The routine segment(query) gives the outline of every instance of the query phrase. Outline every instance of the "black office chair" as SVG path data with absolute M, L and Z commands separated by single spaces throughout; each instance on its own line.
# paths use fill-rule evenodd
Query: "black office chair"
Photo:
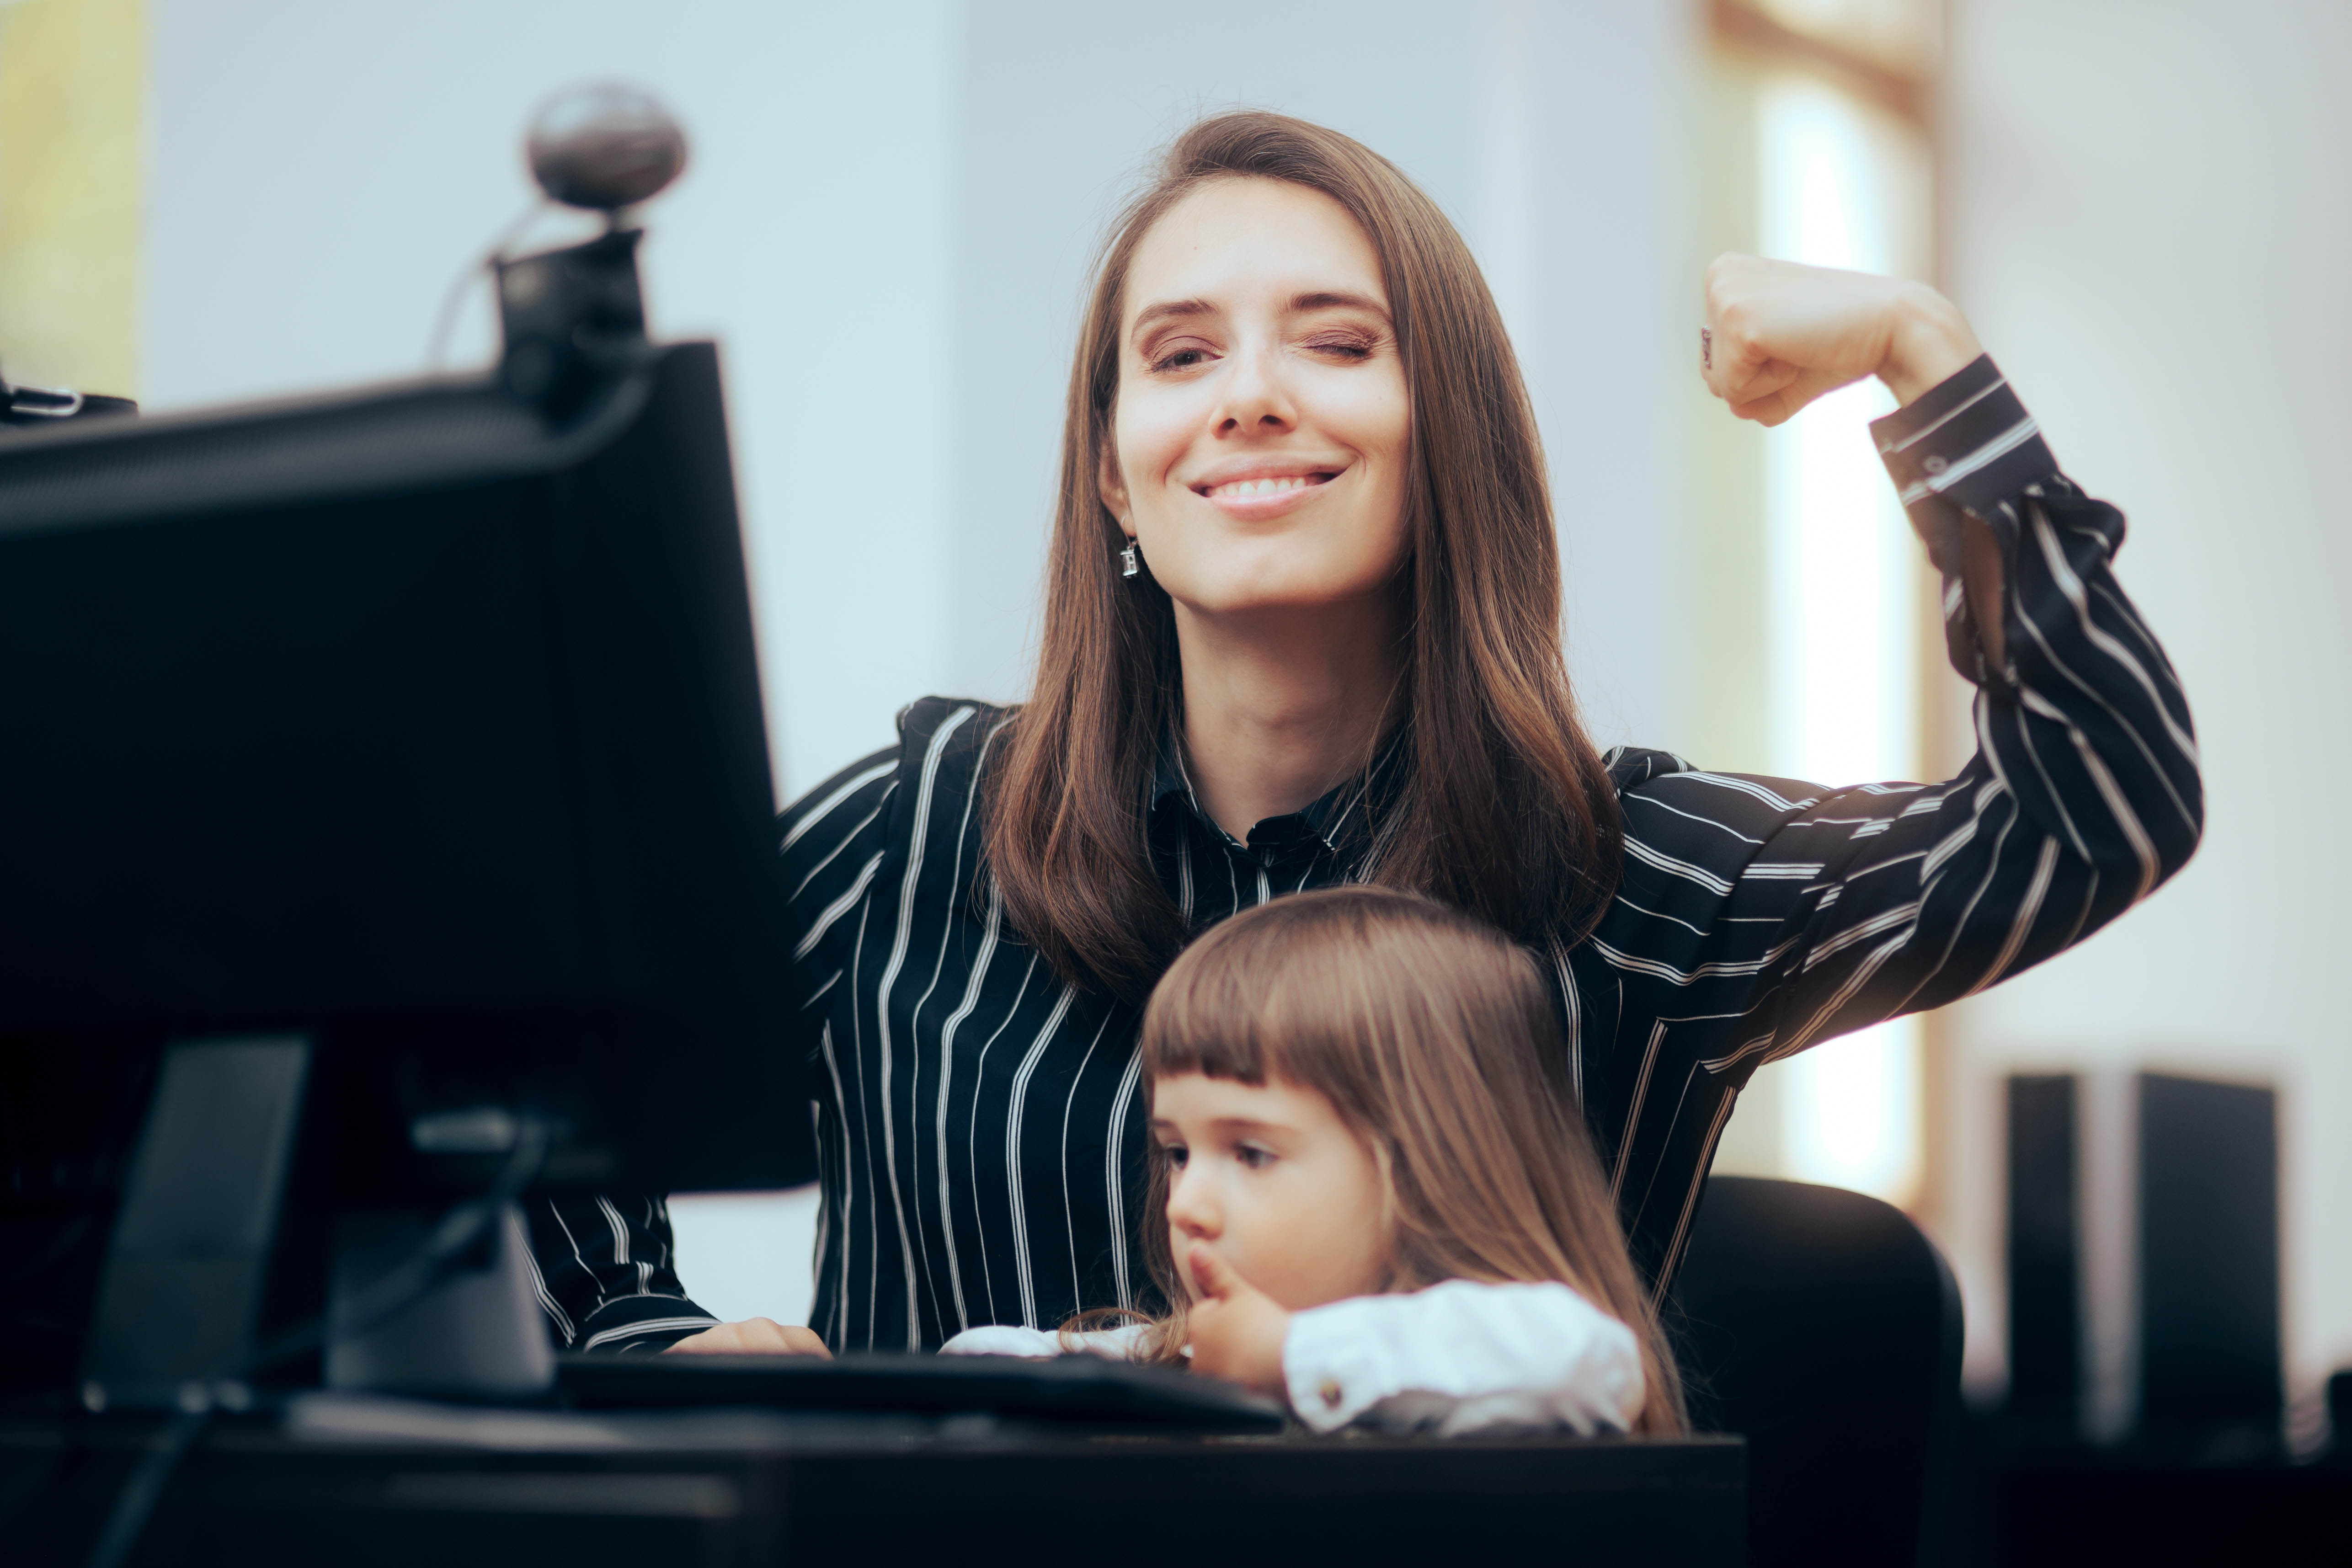
M 1744 1434 L 1749 1443 L 1749 1561 L 1753 1568 L 1794 1564 L 1917 1564 L 1936 1557 L 1960 1419 L 1958 1379 L 1963 1319 L 1956 1281 L 1934 1244 L 1897 1208 L 1854 1192 L 1782 1181 L 1712 1176 L 1665 1316 L 1685 1372 L 1695 1427 Z

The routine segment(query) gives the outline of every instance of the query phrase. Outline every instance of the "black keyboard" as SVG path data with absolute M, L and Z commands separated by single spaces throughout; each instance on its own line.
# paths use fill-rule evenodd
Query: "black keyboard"
M 1276 1403 L 1222 1382 L 1160 1366 L 1140 1365 L 1084 1354 L 1036 1360 L 1001 1356 L 940 1356 L 923 1353 L 856 1353 L 831 1360 L 793 1356 L 685 1354 L 565 1355 L 560 1358 L 559 1386 L 579 1409 L 640 1409 L 738 1405 L 814 1412 L 892 1413 L 933 1417 L 980 1415 L 1010 1421 L 1166 1431 L 1267 1433 L 1282 1430 L 1286 1418 Z

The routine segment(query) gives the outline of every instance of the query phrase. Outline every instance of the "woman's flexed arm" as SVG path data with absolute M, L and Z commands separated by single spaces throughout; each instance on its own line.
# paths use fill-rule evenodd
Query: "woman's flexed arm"
M 1603 921 L 1562 973 L 1584 1018 L 1572 1058 L 1640 1266 L 1667 1279 L 1688 1233 L 1703 1174 L 1738 1092 L 1759 1065 L 1895 1016 L 1933 1008 L 2005 979 L 2070 947 L 2114 920 L 2186 863 L 2202 835 L 2203 805 L 2193 731 L 2179 679 L 2112 572 L 2124 518 L 2064 479 L 2033 422 L 1989 357 L 1978 353 L 1873 426 L 1872 437 L 1943 579 L 1948 647 L 1954 668 L 1976 684 L 1977 753 L 1958 776 L 1937 784 L 1821 784 L 1697 772 L 1664 752 L 1628 752 L 1612 757 L 1624 822 L 1622 883 Z M 1866 321 L 1899 287 L 1810 269 L 1723 265 L 1714 276 L 1777 298 L 1748 300 L 1744 352 L 1797 368 L 1765 418 L 1850 376 L 1868 355 L 1839 359 L 1824 320 Z M 1834 295 L 1853 305 L 1850 318 L 1819 306 Z
M 2202 796 L 2191 723 L 2178 677 L 2111 571 L 2124 518 L 2063 478 L 2035 425 L 1989 358 L 1981 356 L 1872 427 L 1874 438 L 1945 581 L 1948 647 L 1955 668 L 1976 683 L 1977 754 L 1958 776 L 1937 784 L 1873 784 L 1844 788 L 1695 773 L 1657 752 L 1619 762 L 1628 848 L 1623 892 L 1593 940 L 1594 952 L 1633 983 L 1663 987 L 1651 1010 L 1671 1028 L 1702 1026 L 1708 1072 L 1741 1083 L 1756 1065 L 1885 1017 L 1943 1005 L 2057 953 L 2114 919 L 2185 864 L 2202 834 Z M 1979 593 L 1970 566 L 1980 554 L 1989 587 Z

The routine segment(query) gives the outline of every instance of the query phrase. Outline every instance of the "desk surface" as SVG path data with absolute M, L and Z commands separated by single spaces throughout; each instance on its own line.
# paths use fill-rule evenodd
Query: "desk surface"
M 250 1568 L 288 1561 L 434 1568 L 590 1560 L 713 1565 L 1038 1562 L 1054 1553 L 1108 1563 L 1175 1552 L 1290 1563 L 1423 1563 L 1480 1560 L 1730 1565 L 1742 1560 L 1745 1454 L 1739 1440 L 1401 1439 L 1106 1436 L 1009 1428 L 984 1421 L 823 1416 L 742 1410 L 590 1416 L 525 1413 L 463 1413 L 389 1406 L 330 1436 L 317 1417 L 244 1418 L 215 1429 L 191 1456 L 150 1531 L 140 1564 L 230 1562 Z M 23 1419 L 0 1423 L 0 1504 L 11 1516 L 37 1499 L 60 1542 L 85 1541 L 153 1424 Z

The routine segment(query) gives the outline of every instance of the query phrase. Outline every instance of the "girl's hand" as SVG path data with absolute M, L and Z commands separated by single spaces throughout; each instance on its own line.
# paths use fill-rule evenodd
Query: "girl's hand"
M 1944 296 L 1920 283 L 1727 253 L 1712 262 L 1706 276 L 1706 334 L 1701 353 L 1706 384 L 1740 417 L 1778 426 L 1822 394 L 1875 374 L 1905 405 L 1974 361 L 1981 351 L 1965 319 Z
M 1292 1315 L 1250 1284 L 1205 1243 L 1195 1242 L 1187 1258 L 1197 1295 L 1189 1313 L 1192 1371 L 1280 1395 L 1286 1386 L 1282 1357 Z
M 830 1353 L 820 1338 L 805 1327 L 782 1325 L 770 1319 L 757 1318 L 738 1322 L 721 1324 L 674 1342 L 664 1353 L 772 1354 L 813 1356 L 830 1360 Z

